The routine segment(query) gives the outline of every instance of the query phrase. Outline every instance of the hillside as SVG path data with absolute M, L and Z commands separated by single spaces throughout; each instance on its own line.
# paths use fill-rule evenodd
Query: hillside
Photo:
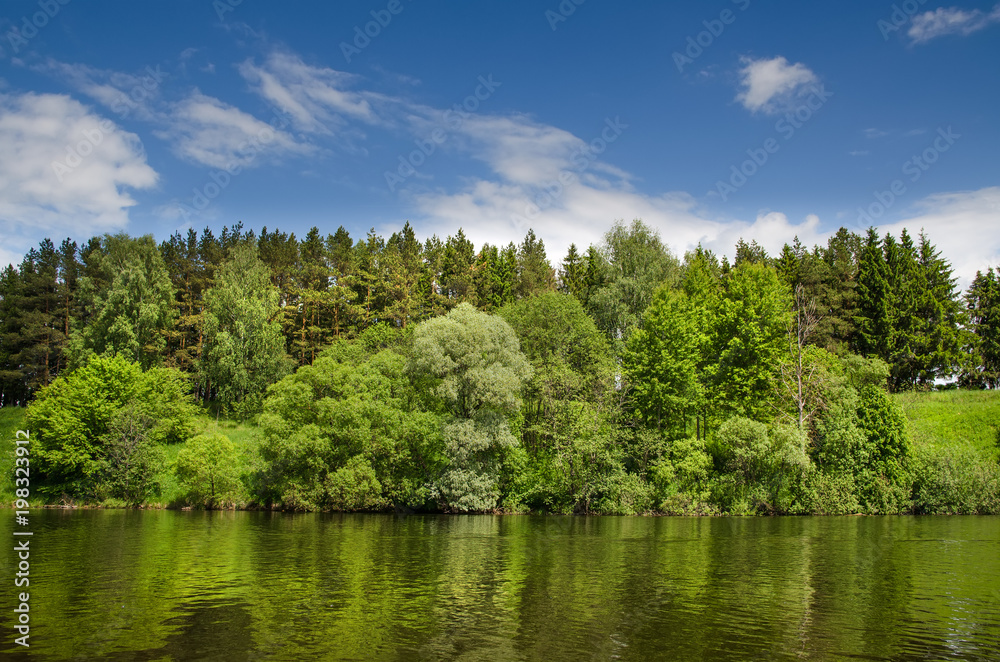
M 1000 431 L 1000 391 L 954 390 L 925 393 L 901 393 L 894 396 L 903 408 L 909 422 L 914 445 L 922 445 L 936 448 L 953 445 L 970 445 L 978 450 L 992 453 L 995 457 L 1000 451 L 996 442 Z

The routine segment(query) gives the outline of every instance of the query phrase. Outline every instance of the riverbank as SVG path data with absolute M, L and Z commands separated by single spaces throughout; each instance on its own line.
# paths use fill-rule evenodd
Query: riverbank
M 900 393 L 893 396 L 905 414 L 914 456 L 914 508 L 907 512 L 969 513 L 1000 513 L 1000 469 L 991 473 L 980 459 L 986 459 L 996 467 L 1000 460 L 1000 391 L 953 391 Z M 191 508 L 187 493 L 173 469 L 179 454 L 188 444 L 166 444 L 164 469 L 158 477 L 160 497 L 135 506 L 118 499 L 107 499 L 97 503 L 64 499 L 53 502 L 33 495 L 29 500 L 31 507 L 183 509 Z M 255 425 L 202 413 L 195 420 L 195 435 L 221 433 L 233 443 L 234 451 L 233 462 L 244 467 L 253 465 L 255 441 L 260 430 Z M 13 468 L 15 456 L 9 447 L 0 457 L 0 501 L 9 506 L 14 500 Z M 16 430 L 23 429 L 25 418 L 24 408 L 1 408 L 0 413 L 0 438 L 12 439 Z M 215 505 L 219 509 L 261 509 L 244 496 Z M 701 515 L 719 514 L 707 506 L 693 509 L 684 514 Z

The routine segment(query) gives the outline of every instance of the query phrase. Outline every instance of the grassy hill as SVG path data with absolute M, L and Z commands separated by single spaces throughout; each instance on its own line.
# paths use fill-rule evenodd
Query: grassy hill
M 996 457 L 999 450 L 997 443 L 1000 426 L 1000 391 L 981 391 L 954 390 L 950 391 L 916 393 L 902 393 L 894 396 L 901 405 L 909 422 L 914 446 L 936 447 L 966 445 Z

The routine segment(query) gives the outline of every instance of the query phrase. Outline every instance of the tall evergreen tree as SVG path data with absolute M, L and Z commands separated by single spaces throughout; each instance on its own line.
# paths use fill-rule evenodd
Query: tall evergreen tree
M 865 356 L 876 356 L 888 361 L 893 343 L 896 314 L 889 271 L 882 242 L 875 228 L 869 228 L 861 253 L 858 276 L 856 313 L 854 319 L 855 325 L 854 350 Z
M 529 229 L 518 250 L 518 280 L 516 293 L 519 298 L 526 298 L 556 289 L 555 284 L 554 272 L 547 258 L 543 241 L 536 236 L 533 230 Z
M 569 248 L 566 256 L 563 260 L 559 274 L 559 291 L 573 296 L 582 302 L 585 288 L 586 264 L 586 257 L 579 254 L 576 244 L 572 243 Z
M 985 273 L 978 271 L 965 296 L 968 329 L 974 335 L 966 343 L 966 350 L 970 356 L 966 362 L 960 380 L 963 386 L 994 389 L 1000 387 L 1000 279 L 991 267 Z

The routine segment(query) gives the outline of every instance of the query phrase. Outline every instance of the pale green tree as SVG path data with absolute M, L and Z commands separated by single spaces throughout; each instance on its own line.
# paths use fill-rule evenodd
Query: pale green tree
M 496 507 L 500 498 L 499 473 L 504 453 L 518 444 L 510 430 L 507 418 L 517 413 L 521 404 L 521 388 L 532 373 L 531 366 L 520 350 L 518 338 L 508 323 L 501 318 L 483 313 L 463 302 L 447 315 L 423 322 L 415 329 L 411 370 L 415 378 L 428 380 L 432 392 L 450 416 L 450 421 L 444 425 L 445 451 L 448 465 L 438 483 L 441 499 L 448 508 L 458 511 L 486 511 Z
M 601 283 L 589 297 L 587 306 L 598 327 L 614 341 L 625 341 L 634 329 L 640 324 L 642 315 L 651 302 L 655 291 L 662 285 L 676 285 L 680 277 L 680 263 L 652 228 L 637 219 L 629 225 L 619 222 L 606 233 L 599 250 L 600 260 L 591 260 L 592 266 L 602 272 L 599 279 Z

